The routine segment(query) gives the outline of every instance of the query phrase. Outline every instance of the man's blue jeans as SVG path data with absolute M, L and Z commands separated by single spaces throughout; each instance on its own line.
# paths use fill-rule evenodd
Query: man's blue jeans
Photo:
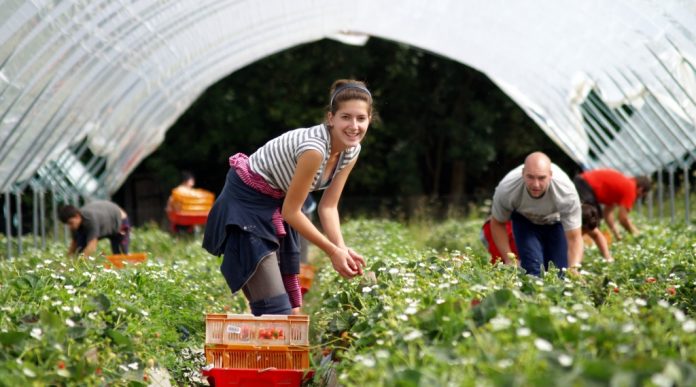
M 560 222 L 548 225 L 538 225 L 531 222 L 525 217 L 517 212 L 513 212 L 511 217 L 514 237 L 517 248 L 521 265 L 529 275 L 541 276 L 541 265 L 548 271 L 548 263 L 552 261 L 557 269 L 567 268 L 568 255 L 567 246 L 567 240 L 562 226 Z

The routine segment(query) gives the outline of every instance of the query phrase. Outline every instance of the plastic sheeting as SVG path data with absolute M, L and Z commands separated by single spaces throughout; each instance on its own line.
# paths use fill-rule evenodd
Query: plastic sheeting
M 157 1 L 97 0 L 90 1 L 4 0 L 0 4 L 0 193 L 12 190 L 33 178 L 41 167 L 84 144 L 105 162 L 89 170 L 108 194 L 116 191 L 131 171 L 163 141 L 166 130 L 208 86 L 238 69 L 261 58 L 296 45 L 328 37 L 359 45 L 370 35 L 402 42 L 448 57 L 484 72 L 505 92 L 571 157 L 587 167 L 609 166 L 633 173 L 649 173 L 693 157 L 696 146 L 696 84 L 694 75 L 696 52 L 696 2 L 672 0 L 593 0 L 389 1 L 384 0 L 324 1 L 161 0 Z M 602 102 L 588 103 L 591 90 Z M 601 123 L 614 117 L 616 123 Z

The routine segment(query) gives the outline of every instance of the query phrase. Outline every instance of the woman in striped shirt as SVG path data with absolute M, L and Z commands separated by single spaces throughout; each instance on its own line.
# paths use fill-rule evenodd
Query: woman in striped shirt
M 233 293 L 242 289 L 254 315 L 299 313 L 301 294 L 298 279 L 300 254 L 298 233 L 325 252 L 329 256 L 336 271 L 345 278 L 361 275 L 365 262 L 362 256 L 346 246 L 341 233 L 338 209 L 338 203 L 346 181 L 357 160 L 363 139 L 373 116 L 372 97 L 364 83 L 354 80 L 336 80 L 331 87 L 326 121 L 322 124 L 307 128 L 295 129 L 269 141 L 249 157 L 240 153 L 230 157 L 230 166 L 225 185 L 209 214 L 202 247 L 215 255 L 223 255 L 221 271 Z M 307 195 L 316 190 L 325 190 L 318 206 L 318 213 L 325 235 L 320 232 L 301 210 Z

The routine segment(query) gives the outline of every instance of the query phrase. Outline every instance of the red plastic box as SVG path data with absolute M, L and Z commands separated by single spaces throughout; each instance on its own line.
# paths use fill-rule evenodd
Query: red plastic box
M 263 370 L 250 369 L 212 368 L 208 370 L 201 370 L 203 376 L 207 377 L 211 387 L 228 386 L 251 387 L 301 386 L 303 382 L 311 379 L 314 373 L 313 371 L 292 370 L 278 369 L 261 369 Z

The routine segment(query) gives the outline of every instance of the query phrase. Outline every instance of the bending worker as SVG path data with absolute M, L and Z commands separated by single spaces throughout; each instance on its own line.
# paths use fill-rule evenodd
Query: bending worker
M 72 233 L 72 241 L 67 254 L 81 253 L 86 256 L 90 256 L 96 251 L 98 240 L 104 238 L 110 239 L 113 254 L 127 254 L 129 246 L 130 224 L 126 212 L 113 202 L 103 200 L 99 200 L 88 203 L 79 209 L 69 204 L 59 209 L 59 218 L 61 222 L 67 224 Z
M 505 264 L 515 263 L 510 257 L 511 249 L 505 226 L 507 220 L 512 220 L 512 229 L 519 256 L 520 265 L 530 274 L 537 276 L 541 275 L 541 266 L 547 269 L 550 261 L 559 269 L 578 266 L 582 260 L 583 251 L 581 207 L 578 194 L 572 180 L 542 152 L 534 152 L 527 156 L 523 165 L 514 169 L 503 178 L 496 188 L 492 205 L 491 234 Z
M 589 203 L 594 205 L 599 213 L 605 220 L 612 233 L 617 240 L 622 240 L 619 230 L 614 220 L 614 210 L 618 206 L 618 217 L 621 224 L 630 234 L 638 235 L 638 230 L 628 216 L 636 200 L 646 195 L 651 190 L 651 181 L 646 175 L 633 178 L 624 175 L 620 172 L 612 169 L 597 169 L 580 173 L 574 180 L 583 203 Z

